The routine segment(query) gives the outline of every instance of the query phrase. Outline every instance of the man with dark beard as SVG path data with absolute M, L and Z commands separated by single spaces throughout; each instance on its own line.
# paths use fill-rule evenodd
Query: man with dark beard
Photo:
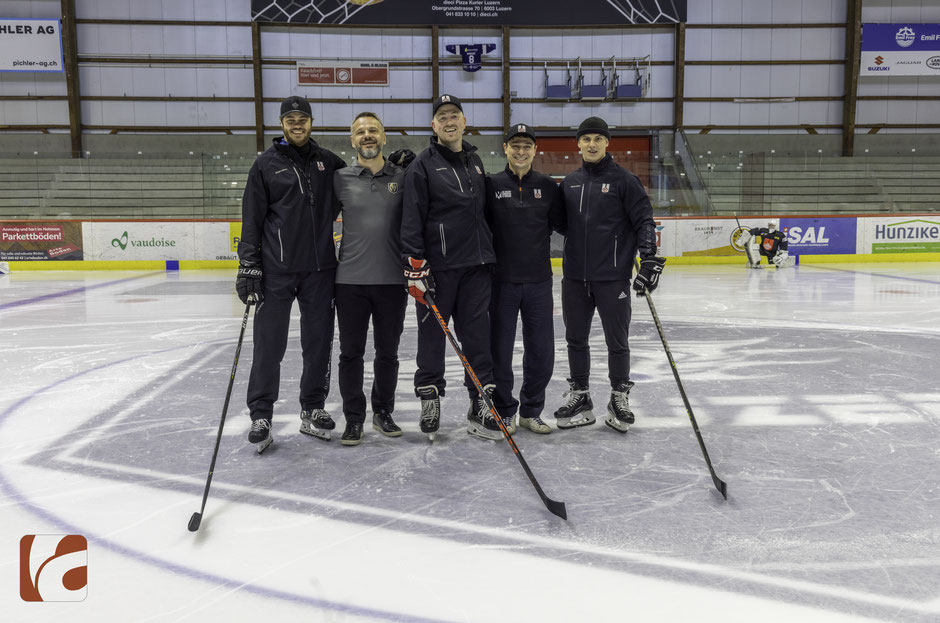
M 386 142 L 384 127 L 375 112 L 361 112 L 351 124 L 351 144 L 358 154 L 356 163 L 335 173 L 334 187 L 342 212 L 343 233 L 335 290 L 340 346 L 338 375 L 346 426 L 340 442 L 344 445 L 359 445 L 365 419 L 366 401 L 363 389 L 364 355 L 371 317 L 375 352 L 373 365 L 374 375 L 371 398 L 373 428 L 389 437 L 401 436 L 402 432 L 392 419 L 399 368 L 398 347 L 403 328 L 407 297 L 400 263 L 401 247 L 399 237 L 401 222 L 404 172 L 401 167 L 384 158 L 382 150 Z
M 329 388 L 330 365 L 334 325 L 333 290 L 337 263 L 332 238 L 334 172 L 346 165 L 340 158 L 311 140 L 312 114 L 309 103 L 302 97 L 292 96 L 282 101 L 280 117 L 283 136 L 257 158 L 249 172 L 243 199 L 242 230 L 238 245 L 239 265 L 235 288 L 243 304 L 257 303 L 253 331 L 253 357 L 247 395 L 252 424 L 248 439 L 261 453 L 273 442 L 270 432 L 274 405 L 278 398 L 281 362 L 286 351 L 292 306 L 295 298 L 299 304 L 303 371 L 300 382 L 301 432 L 328 440 L 335 424 L 323 407 Z

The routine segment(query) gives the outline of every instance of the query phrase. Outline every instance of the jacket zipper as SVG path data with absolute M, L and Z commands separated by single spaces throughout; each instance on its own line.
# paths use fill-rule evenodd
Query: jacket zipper
M 444 227 L 443 223 L 440 223 L 439 226 L 441 239 L 442 253 L 446 258 L 446 249 L 446 241 L 445 236 Z
M 614 253 L 613 264 L 616 269 L 617 266 L 617 252 L 618 240 L 619 236 L 615 236 L 614 247 Z
M 281 230 L 279 227 L 277 231 L 278 235 L 278 238 L 280 250 L 280 260 L 282 264 L 284 261 L 284 249 L 281 234 Z
M 315 259 L 318 271 L 320 270 L 319 253 L 316 239 L 317 233 L 316 226 L 317 226 L 313 191 L 311 178 L 306 175 L 306 170 L 304 176 L 307 180 L 307 190 L 305 191 L 304 186 L 299 173 L 292 161 L 291 164 L 299 183 L 302 195 L 307 199 L 311 214 L 311 220 L 314 232 L 312 238 L 314 249 Z M 308 160 L 306 164 L 309 165 L 313 160 Z M 282 263 L 283 261 L 283 245 L 282 247 Z
M 584 267 L 583 280 L 587 283 L 588 269 L 587 271 L 588 263 L 588 230 L 587 223 L 589 218 L 588 210 L 583 211 L 584 217 Z M 582 186 L 581 193 L 581 201 L 579 204 L 579 212 L 583 207 L 583 199 L 585 187 L 592 183 L 590 181 L 586 181 Z M 590 193 L 588 193 L 589 199 L 589 203 L 587 207 L 589 208 L 590 204 Z
M 461 181 L 458 174 L 455 169 L 451 167 L 455 175 L 456 180 L 457 178 L 459 188 L 461 192 L 464 192 L 463 189 Z

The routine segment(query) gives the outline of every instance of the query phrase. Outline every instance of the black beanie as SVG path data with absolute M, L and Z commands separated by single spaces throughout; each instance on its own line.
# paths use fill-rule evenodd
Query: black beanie
M 577 133 L 576 138 L 580 138 L 582 135 L 591 133 L 603 135 L 609 140 L 610 136 L 608 125 L 603 119 L 595 116 L 585 119 L 579 126 Z

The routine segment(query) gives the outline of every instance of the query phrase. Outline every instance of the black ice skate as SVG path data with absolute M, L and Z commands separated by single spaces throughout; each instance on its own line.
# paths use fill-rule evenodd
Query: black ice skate
M 328 412 L 321 408 L 315 408 L 310 410 L 303 410 L 301 413 L 301 423 L 300 432 L 309 435 L 328 441 L 331 439 L 331 432 L 335 427 L 335 423 Z
M 472 399 L 467 415 L 468 423 L 468 434 L 486 440 L 499 440 L 503 436 L 498 423 L 483 398 L 479 396 Z M 491 397 L 496 386 L 490 384 L 483 387 L 487 395 Z
M 631 425 L 635 422 L 635 418 L 634 414 L 630 409 L 628 398 L 630 390 L 634 385 L 633 381 L 618 382 L 612 389 L 611 396 L 607 408 L 607 416 L 605 422 L 608 426 L 621 433 L 626 433 Z
M 437 386 L 421 386 L 416 388 L 416 392 L 421 401 L 420 430 L 428 435 L 429 440 L 433 441 L 439 428 L 440 418 L 440 401 Z
M 341 444 L 347 446 L 352 446 L 357 445 L 360 443 L 363 431 L 363 425 L 360 423 L 347 423 L 345 430 L 341 438 Z
M 554 413 L 557 425 L 561 430 L 594 424 L 596 420 L 593 414 L 593 403 L 591 398 L 588 384 L 568 379 L 570 389 L 563 394 L 568 397 L 568 401 Z
M 373 417 L 373 429 L 382 433 L 383 435 L 391 437 L 397 437 L 402 435 L 402 431 L 393 420 L 390 413 L 383 411 L 377 411 Z
M 270 433 L 271 425 L 271 418 L 259 418 L 252 421 L 251 429 L 248 435 L 248 441 L 255 445 L 258 454 L 262 454 L 273 442 L 273 438 Z

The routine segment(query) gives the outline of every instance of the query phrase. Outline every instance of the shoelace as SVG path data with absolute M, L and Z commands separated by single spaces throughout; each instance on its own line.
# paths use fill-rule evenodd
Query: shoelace
M 569 409 L 575 405 L 578 401 L 580 396 L 589 393 L 588 391 L 584 390 L 568 390 L 563 393 L 563 396 L 568 396 L 568 402 L 562 407 Z
M 621 392 L 613 391 L 612 396 L 614 403 L 618 410 L 625 411 L 629 411 L 628 396 L 626 392 Z
M 437 399 L 431 400 L 422 400 L 422 408 L 421 421 L 435 421 L 439 416 L 439 403 Z
M 271 426 L 270 421 L 264 419 L 253 420 L 251 428 L 252 432 L 260 432 L 264 430 L 269 430 Z

